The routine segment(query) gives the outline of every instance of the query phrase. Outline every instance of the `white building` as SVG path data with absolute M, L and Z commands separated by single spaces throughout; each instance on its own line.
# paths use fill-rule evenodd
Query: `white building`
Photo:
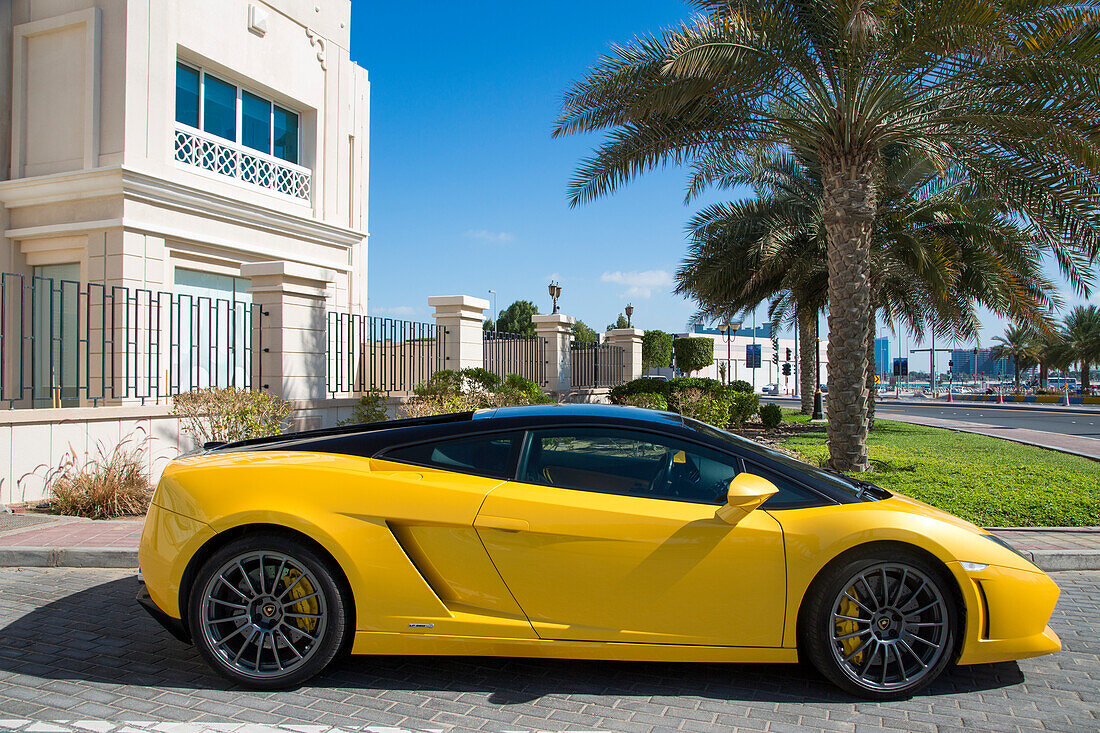
M 183 294 L 245 304 L 252 302 L 250 272 L 303 274 L 322 282 L 329 307 L 365 311 L 367 284 L 367 213 L 369 98 L 367 72 L 349 60 L 351 4 L 346 0 L 9 0 L 0 5 L 0 272 Z M 17 286 L 10 277 L 5 294 L 10 306 Z

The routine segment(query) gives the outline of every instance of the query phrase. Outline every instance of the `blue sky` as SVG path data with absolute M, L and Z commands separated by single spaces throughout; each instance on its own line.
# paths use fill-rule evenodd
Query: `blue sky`
M 532 299 L 543 313 L 550 310 L 547 283 L 552 277 L 562 283 L 561 309 L 601 331 L 630 300 L 635 307 L 635 326 L 681 332 L 694 309 L 691 303 L 671 294 L 671 279 L 685 251 L 684 225 L 694 211 L 722 194 L 711 194 L 686 207 L 683 203 L 684 171 L 675 169 L 650 172 L 612 196 L 570 210 L 565 189 L 578 162 L 594 147 L 600 137 L 550 138 L 562 93 L 612 44 L 674 24 L 689 13 L 681 0 L 645 0 L 547 4 L 503 2 L 427 3 L 379 3 L 353 0 L 352 58 L 369 71 L 372 87 L 369 229 L 369 308 L 372 314 L 428 320 L 427 296 L 460 293 L 489 298 L 488 289 L 497 290 L 500 309 L 517 299 Z M 1003 331 L 1003 322 L 987 317 L 982 342 Z

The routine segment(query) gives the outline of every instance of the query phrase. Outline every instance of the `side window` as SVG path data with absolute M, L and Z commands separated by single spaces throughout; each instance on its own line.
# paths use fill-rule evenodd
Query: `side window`
M 789 509 L 810 506 L 818 506 L 825 503 L 821 496 L 797 482 L 781 474 L 749 461 L 744 462 L 746 472 L 760 476 L 772 482 L 778 488 L 778 493 L 773 496 L 761 506 L 765 509 Z
M 509 478 L 512 450 L 519 443 L 517 434 L 509 433 L 460 438 L 393 448 L 378 455 L 385 460 L 501 478 Z
M 642 432 L 609 428 L 572 428 L 552 430 L 532 431 L 519 474 L 519 480 L 535 484 L 642 497 L 719 504 L 723 504 L 729 481 L 740 472 L 737 459 L 686 441 Z

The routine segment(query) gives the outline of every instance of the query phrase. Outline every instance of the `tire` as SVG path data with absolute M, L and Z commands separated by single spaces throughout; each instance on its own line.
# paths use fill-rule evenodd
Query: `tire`
M 912 551 L 875 549 L 857 554 L 827 569 L 811 587 L 799 646 L 824 677 L 853 696 L 882 701 L 908 698 L 934 681 L 954 659 L 960 629 L 959 612 L 951 578 L 941 568 Z
M 199 568 L 190 591 L 187 613 L 195 645 L 208 664 L 222 676 L 250 688 L 268 690 L 294 688 L 322 671 L 351 637 L 345 596 L 337 581 L 338 575 L 330 560 L 296 539 L 275 532 L 244 536 L 219 549 Z

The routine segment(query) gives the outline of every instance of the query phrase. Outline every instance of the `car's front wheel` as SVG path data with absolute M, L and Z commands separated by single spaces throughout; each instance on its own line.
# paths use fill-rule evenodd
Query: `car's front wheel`
M 239 538 L 218 550 L 199 568 L 187 604 L 190 626 L 198 651 L 217 672 L 234 681 L 254 688 L 277 689 L 296 686 L 320 672 L 339 651 L 348 633 L 344 599 L 329 561 L 308 546 L 288 536 L 264 533 Z
M 890 700 L 908 697 L 931 683 L 952 662 L 958 633 L 958 610 L 950 582 L 943 571 L 916 553 L 900 551 L 883 554 L 863 554 L 829 569 L 812 590 L 803 631 L 803 649 L 825 677 L 852 694 L 871 699 Z

